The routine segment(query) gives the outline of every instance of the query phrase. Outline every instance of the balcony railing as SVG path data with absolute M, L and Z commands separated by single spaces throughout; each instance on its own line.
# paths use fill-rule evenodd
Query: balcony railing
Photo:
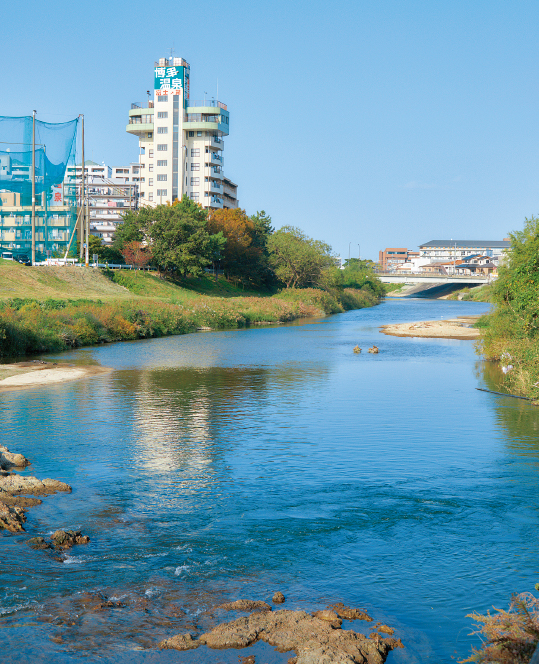
M 213 115 L 197 113 L 189 113 L 187 117 L 187 122 L 202 122 L 221 123 L 221 115 Z
M 136 109 L 153 108 L 154 108 L 154 102 L 150 100 L 149 100 L 145 102 L 135 102 L 131 104 L 131 108 L 132 110 Z
M 143 114 L 145 115 L 135 116 L 130 116 L 129 119 L 129 124 L 153 124 L 154 115 L 150 114 Z
M 215 107 L 220 108 L 227 111 L 227 105 L 221 102 L 214 99 L 206 99 L 204 100 L 188 100 L 187 105 L 189 107 Z

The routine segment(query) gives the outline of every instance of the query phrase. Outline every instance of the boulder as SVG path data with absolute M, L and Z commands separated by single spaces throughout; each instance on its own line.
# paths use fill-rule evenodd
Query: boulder
M 65 549 L 70 548 L 76 544 L 85 544 L 89 542 L 91 538 L 82 535 L 81 531 L 63 530 L 58 530 L 53 533 L 51 540 L 52 545 L 56 548 Z
M 9 470 L 12 468 L 25 468 L 29 463 L 27 459 L 21 454 L 12 453 L 5 447 L 0 445 L 0 468 L 4 470 Z
M 8 493 L 15 494 L 49 495 L 60 491 L 65 492 L 71 492 L 71 487 L 63 482 L 51 479 L 40 480 L 32 476 L 21 476 L 13 474 L 0 476 L 0 489 Z
M 26 520 L 24 509 L 20 507 L 7 505 L 0 503 L 0 529 L 4 529 L 13 532 L 17 532 L 24 531 L 23 524 Z
M 283 593 L 279 591 L 274 594 L 272 599 L 273 603 L 278 604 L 284 603 L 285 601 L 285 597 Z

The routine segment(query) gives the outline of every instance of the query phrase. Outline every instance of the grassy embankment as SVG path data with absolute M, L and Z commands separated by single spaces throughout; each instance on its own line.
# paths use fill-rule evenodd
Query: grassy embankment
M 189 333 L 201 328 L 212 329 L 237 328 L 254 324 L 284 322 L 304 317 L 321 316 L 375 305 L 378 300 L 367 290 L 348 289 L 329 292 L 316 289 L 288 289 L 274 295 L 247 292 L 233 286 L 223 279 L 216 281 L 211 277 L 173 282 L 147 272 L 104 271 L 74 267 L 49 267 L 29 268 L 0 258 L 0 357 L 13 357 L 108 342 Z
M 483 285 L 477 286 L 470 288 L 468 287 L 454 291 L 451 295 L 446 298 L 449 300 L 474 301 L 479 302 L 491 302 L 492 294 L 492 286 L 488 283 Z

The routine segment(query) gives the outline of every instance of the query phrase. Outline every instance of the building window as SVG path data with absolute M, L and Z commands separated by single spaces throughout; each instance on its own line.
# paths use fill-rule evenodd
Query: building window
M 188 133 L 189 137 L 194 137 L 194 131 L 191 131 L 191 129 Z
M 150 193 L 149 196 L 149 201 L 153 201 L 153 193 Z M 143 196 L 143 194 L 140 195 Z
M 191 151 L 191 157 L 199 157 L 200 155 L 200 148 L 192 148 Z
M 199 186 L 200 184 L 200 178 L 198 177 L 191 177 L 191 186 Z
M 164 102 L 168 101 L 168 96 L 164 95 L 161 95 L 157 97 L 157 101 L 160 102 Z
M 165 189 L 158 189 L 157 192 L 157 196 L 167 196 L 167 190 Z
M 166 144 L 157 144 L 157 151 L 167 151 L 168 149 L 168 145 Z
M 153 158 L 154 154 L 154 153 L 153 149 L 150 149 L 149 152 L 149 158 Z
M 206 191 L 204 193 L 205 197 L 209 197 L 210 195 L 210 193 Z
M 149 178 L 149 186 L 153 186 L 153 178 Z
M 157 129 L 157 133 L 160 134 L 167 134 L 168 132 L 168 127 L 158 127 Z
M 168 112 L 158 112 L 158 114 L 157 115 L 159 119 L 163 119 L 168 118 Z
M 167 174 L 158 174 L 157 177 L 157 181 L 167 181 Z
M 198 163 L 191 163 L 191 171 L 199 171 L 200 169 L 200 164 Z
M 192 200 L 199 200 L 199 192 L 195 192 L 193 190 L 190 194 L 191 201 Z
M 157 166 L 160 167 L 166 167 L 167 165 L 167 160 L 158 160 L 157 162 Z
M 197 131 L 197 136 L 202 136 L 202 131 Z
M 152 138 L 153 136 L 153 132 L 148 132 L 147 134 L 147 138 Z
M 149 171 L 152 172 L 153 172 L 153 164 L 149 164 Z

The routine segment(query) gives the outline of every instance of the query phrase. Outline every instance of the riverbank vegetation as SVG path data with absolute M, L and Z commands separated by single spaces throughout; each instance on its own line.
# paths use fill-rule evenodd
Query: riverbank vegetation
M 446 298 L 450 300 L 473 301 L 478 302 L 492 302 L 492 288 L 491 284 L 483 284 L 485 285 L 476 286 L 471 288 L 467 287 L 455 291 Z
M 285 292 L 271 297 L 216 297 L 200 295 L 194 297 L 184 293 L 183 299 L 173 297 L 168 302 L 164 299 L 137 297 L 119 301 L 51 299 L 39 301 L 32 298 L 7 300 L 0 303 L 0 357 L 15 357 L 50 351 L 59 351 L 86 345 L 187 333 L 202 329 L 242 328 L 250 325 L 287 322 L 299 318 L 321 316 L 376 304 L 376 298 L 367 291 L 348 289 L 339 294 L 313 289 L 298 290 L 290 289 Z
M 531 593 L 523 593 L 513 597 L 510 607 L 508 611 L 496 609 L 494 615 L 489 612 L 485 615 L 474 613 L 467 616 L 476 622 L 477 631 L 472 632 L 481 636 L 484 645 L 479 649 L 473 649 L 472 655 L 465 660 L 461 660 L 460 664 L 470 663 L 483 664 L 528 664 L 532 657 L 539 643 L 539 600 Z M 539 583 L 535 587 L 539 591 Z
M 499 269 L 499 277 L 490 288 L 495 309 L 481 321 L 484 328 L 480 348 L 485 358 L 501 361 L 504 375 L 504 384 L 507 390 L 513 393 L 527 396 L 534 400 L 539 400 L 539 218 L 526 219 L 524 229 L 510 234 L 511 242 L 511 251 Z

